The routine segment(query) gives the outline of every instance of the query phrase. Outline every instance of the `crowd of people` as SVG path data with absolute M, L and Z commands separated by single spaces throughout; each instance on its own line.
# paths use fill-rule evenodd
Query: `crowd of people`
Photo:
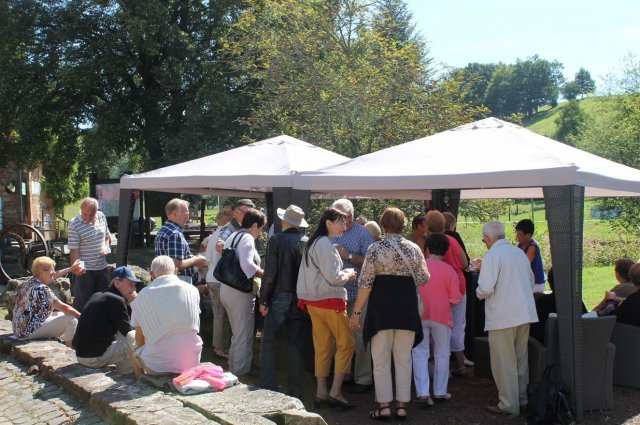
M 539 246 L 533 238 L 534 224 L 526 219 L 516 224 L 517 246 L 507 242 L 503 222 L 487 222 L 482 229 L 482 239 L 488 250 L 483 259 L 472 262 L 479 272 L 476 294 L 466 292 L 470 260 L 452 214 L 432 210 L 412 217 L 410 237 L 403 237 L 407 220 L 402 210 L 388 206 L 377 223 L 360 216 L 356 221 L 352 202 L 341 198 L 323 211 L 311 235 L 305 235 L 309 224 L 302 209 L 294 205 L 276 211 L 282 231 L 270 237 L 264 258 L 259 256 L 255 243 L 268 220 L 249 198 L 236 201 L 232 210 L 223 208 L 216 219 L 218 227 L 198 256 L 193 254 L 182 230 L 189 216 L 189 204 L 177 198 L 166 204 L 167 220 L 156 236 L 150 272 L 153 282 L 138 292 L 141 282 L 126 265 L 112 271 L 110 284 L 105 284 L 108 229 L 94 199 L 86 198 L 70 227 L 71 267 L 55 272 L 55 262 L 47 257 L 36 258 L 32 267 L 33 276 L 20 289 L 14 310 L 13 329 L 19 339 L 58 338 L 75 349 L 79 364 L 94 368 L 114 365 L 122 373 L 161 375 L 181 372 L 200 363 L 203 342 L 199 335 L 201 301 L 211 302 L 213 313 L 212 343 L 215 355 L 228 359 L 229 370 L 240 377 L 255 373 L 259 363 L 259 386 L 277 391 L 278 359 L 286 361 L 288 395 L 303 397 L 307 340 L 313 339 L 316 390 L 313 399 L 314 408 L 352 409 L 347 393 L 363 393 L 374 389 L 377 408 L 369 413 L 371 419 L 406 418 L 414 380 L 416 393 L 413 401 L 424 408 L 453 397 L 448 391 L 449 376 L 465 377 L 472 362 L 465 358 L 464 345 L 467 295 L 485 301 L 485 329 L 488 333 L 492 372 L 498 389 L 498 404 L 486 407 L 490 413 L 518 415 L 526 406 L 528 377 L 527 342 L 529 335 L 540 338 L 540 325 L 555 308 L 554 293 L 542 294 L 547 280 Z M 593 310 L 600 315 L 616 314 L 619 321 L 640 326 L 640 264 L 623 258 L 615 263 L 617 284 Z M 247 291 L 223 281 L 215 271 L 224 251 L 235 250 L 240 271 L 252 285 Z M 74 307 L 61 302 L 48 287 L 57 277 L 74 274 Z M 256 308 L 263 319 L 259 362 L 253 360 Z M 199 268 L 202 279 L 192 280 Z M 553 289 L 553 273 L 549 272 L 549 282 Z

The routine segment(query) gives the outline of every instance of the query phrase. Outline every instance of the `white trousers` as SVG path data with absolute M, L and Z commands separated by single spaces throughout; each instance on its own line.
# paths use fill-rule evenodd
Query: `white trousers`
M 64 342 L 70 344 L 74 337 L 78 322 L 77 318 L 63 313 L 59 311 L 53 311 L 50 316 L 46 319 L 44 323 L 29 336 L 23 339 L 27 340 L 51 338 L 56 338 L 61 337 Z
M 429 345 L 430 335 L 433 340 L 433 347 L 435 364 L 433 381 L 433 392 L 434 396 L 444 396 L 447 392 L 449 375 L 450 339 L 451 329 L 443 324 L 429 320 L 424 320 L 422 323 L 424 338 L 420 344 L 413 349 L 413 373 L 416 389 L 416 393 L 418 397 L 430 396 L 430 379 L 428 369 L 428 362 L 430 355 L 430 349 Z
M 415 337 L 414 331 L 392 329 L 379 331 L 371 338 L 371 350 L 373 362 L 373 370 L 376 398 L 377 403 L 388 403 L 393 401 L 393 386 L 391 369 L 392 357 L 395 370 L 395 378 L 396 398 L 397 402 L 409 402 L 411 398 L 411 381 L 412 367 L 411 352 Z

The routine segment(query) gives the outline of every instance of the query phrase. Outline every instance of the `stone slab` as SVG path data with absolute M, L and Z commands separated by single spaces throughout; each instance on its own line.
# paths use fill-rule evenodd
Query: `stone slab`
M 99 409 L 101 416 L 111 423 L 144 424 L 173 424 L 177 425 L 198 424 L 215 424 L 216 422 L 193 410 L 185 407 L 181 402 L 160 392 L 156 392 L 149 395 L 137 397 L 131 397 L 131 392 L 124 398 L 120 390 L 112 388 L 102 393 L 96 394 L 91 401 L 92 410 Z
M 256 421 L 251 423 L 260 424 L 277 423 L 283 425 L 286 421 L 286 416 L 292 416 L 291 411 L 298 411 L 305 412 L 304 406 L 300 400 L 280 393 L 240 384 L 220 392 L 186 396 L 177 396 L 184 404 L 200 412 L 210 418 L 216 419 L 223 423 L 237 425 L 244 423 L 242 419 Z M 259 415 L 262 419 L 254 418 Z M 291 412 L 285 415 L 284 411 Z

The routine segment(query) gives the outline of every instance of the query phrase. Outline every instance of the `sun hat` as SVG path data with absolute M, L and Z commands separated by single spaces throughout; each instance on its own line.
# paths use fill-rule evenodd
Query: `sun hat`
M 304 217 L 305 215 L 301 208 L 295 205 L 290 205 L 286 210 L 279 208 L 277 210 L 277 214 L 279 218 L 294 226 L 304 228 L 308 227 L 308 223 L 305 221 Z

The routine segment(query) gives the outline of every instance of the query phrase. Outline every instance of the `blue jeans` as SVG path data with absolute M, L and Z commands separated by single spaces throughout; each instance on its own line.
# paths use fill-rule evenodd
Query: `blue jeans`
M 300 398 L 303 394 L 304 382 L 304 360 L 305 343 L 310 332 L 310 322 L 308 318 L 295 318 L 290 316 L 290 308 L 298 308 L 291 305 L 294 295 L 290 293 L 277 293 L 272 297 L 268 312 L 264 319 L 261 342 L 261 361 L 260 386 L 267 389 L 277 391 L 276 379 L 278 362 L 277 361 L 278 349 L 281 347 L 285 349 L 280 351 L 287 354 L 283 360 L 287 370 L 289 395 Z

